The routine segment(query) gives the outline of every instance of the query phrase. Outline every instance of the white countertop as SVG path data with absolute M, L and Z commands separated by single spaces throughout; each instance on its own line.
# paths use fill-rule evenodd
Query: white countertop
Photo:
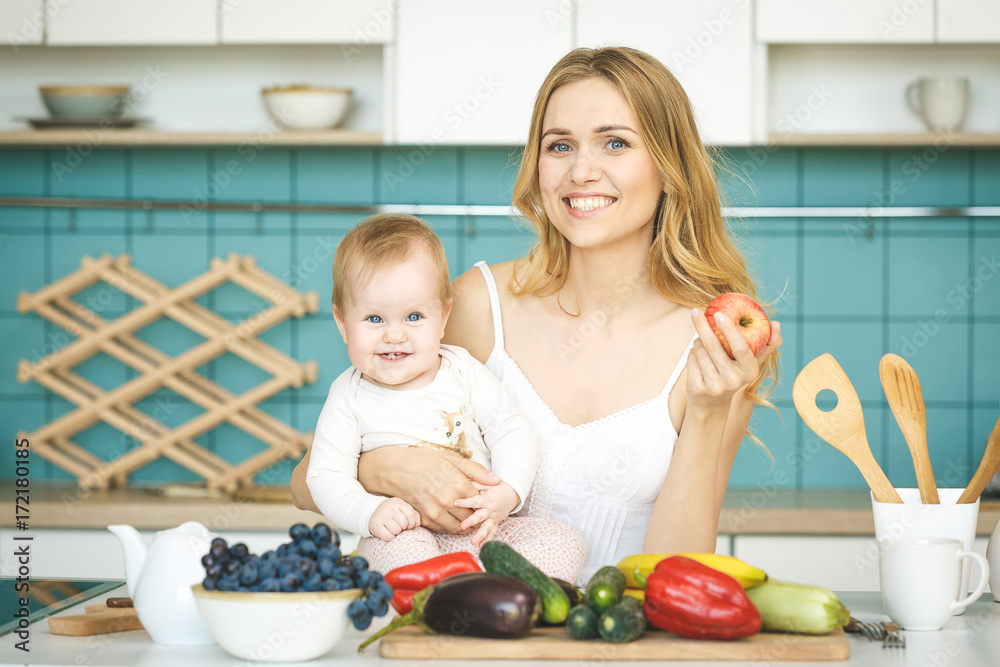
M 0 665 L 21 665 L 119 667 L 175 667 L 179 666 L 232 667 L 252 664 L 230 656 L 217 646 L 182 647 L 153 644 L 145 631 L 137 631 L 88 637 L 53 636 L 48 631 L 47 621 L 43 620 L 31 625 L 30 654 L 14 649 L 15 634 L 0 636 Z M 883 649 L 880 642 L 871 642 L 854 635 L 849 635 L 851 656 L 849 661 L 835 664 L 865 667 L 887 666 L 898 667 L 988 667 L 1000 664 L 1000 606 L 987 594 L 969 607 L 963 616 L 953 617 L 942 631 L 934 632 L 904 632 L 908 646 L 904 649 Z M 384 660 L 378 657 L 377 643 L 361 656 L 356 651 L 358 644 L 376 628 L 388 621 L 386 617 L 362 634 L 349 627 L 344 639 L 329 653 L 316 661 L 283 664 L 304 666 L 333 663 L 346 666 L 391 665 L 398 667 L 440 667 L 444 665 L 458 665 L 459 661 L 414 661 Z M 838 594 L 855 617 L 864 620 L 885 620 L 879 593 L 845 592 Z M 728 667 L 739 664 L 752 664 L 758 667 L 758 663 L 702 662 L 671 662 L 671 666 Z M 497 661 L 489 663 L 541 667 L 552 667 L 552 661 Z M 815 662 L 777 662 L 772 667 L 816 665 Z M 110 597 L 126 595 L 123 588 L 91 601 L 98 602 Z M 602 667 L 628 667 L 633 662 L 602 663 Z M 83 614 L 83 605 L 66 610 L 63 614 Z M 573 660 L 572 665 L 584 664 Z M 570 664 L 569 660 L 557 664 Z

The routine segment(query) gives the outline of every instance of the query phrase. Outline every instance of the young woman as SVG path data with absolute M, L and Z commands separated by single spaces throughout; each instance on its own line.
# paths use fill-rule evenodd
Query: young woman
M 701 142 L 686 94 L 667 68 L 648 54 L 627 48 L 575 49 L 554 66 L 539 91 L 512 201 L 539 234 L 528 257 L 490 267 L 480 264 L 454 281 L 454 303 L 444 342 L 465 347 L 498 377 L 539 434 L 541 462 L 525 513 L 565 521 L 583 533 L 588 551 L 583 577 L 634 552 L 714 551 L 719 517 L 730 471 L 755 405 L 766 401 L 758 392 L 764 378 L 775 378 L 781 325 L 773 321 L 769 344 L 755 357 L 730 320 L 719 321 L 736 359 L 728 357 L 700 309 L 721 292 L 757 293 L 742 258 L 726 232 L 711 162 Z M 410 450 L 390 453 L 384 448 L 362 456 L 358 472 L 366 488 L 407 500 L 421 515 L 421 525 L 456 532 L 469 510 L 461 506 L 476 483 L 495 483 L 481 467 L 437 452 Z M 303 481 L 308 454 L 291 478 L 297 507 L 314 508 Z

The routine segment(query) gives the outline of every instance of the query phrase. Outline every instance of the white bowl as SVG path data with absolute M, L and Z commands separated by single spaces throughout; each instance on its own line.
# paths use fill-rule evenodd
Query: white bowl
M 261 94 L 266 108 L 272 119 L 281 126 L 290 129 L 315 130 L 335 127 L 344 120 L 350 101 L 352 92 L 348 89 L 311 87 L 302 85 L 263 89 Z
M 118 118 L 125 112 L 124 100 L 130 89 L 126 86 L 40 86 L 39 92 L 47 109 L 53 117 L 76 118 L 86 117 L 97 118 Z
M 199 610 L 213 636 L 221 647 L 233 656 L 250 662 L 299 661 L 314 659 L 330 651 L 342 636 L 349 622 L 347 606 L 362 595 L 360 589 L 325 592 L 236 592 L 206 591 L 200 583 L 191 588 Z

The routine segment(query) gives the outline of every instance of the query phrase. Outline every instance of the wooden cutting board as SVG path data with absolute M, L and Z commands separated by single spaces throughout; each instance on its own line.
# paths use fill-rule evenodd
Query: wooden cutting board
M 391 633 L 380 639 L 380 657 L 395 659 L 509 659 L 619 661 L 635 660 L 798 661 L 842 661 L 848 659 L 850 653 L 848 641 L 842 629 L 820 636 L 762 633 L 741 640 L 729 641 L 687 639 L 655 629 L 648 630 L 642 638 L 631 643 L 614 644 L 600 640 L 574 640 L 569 638 L 564 627 L 539 628 L 522 640 L 489 639 L 443 635 L 426 635 L 415 627 L 406 627 Z

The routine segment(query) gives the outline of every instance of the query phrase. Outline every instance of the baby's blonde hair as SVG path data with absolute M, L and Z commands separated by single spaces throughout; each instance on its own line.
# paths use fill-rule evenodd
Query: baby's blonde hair
M 374 274 L 405 261 L 421 250 L 426 251 L 437 268 L 441 302 L 445 304 L 450 302 L 452 295 L 448 264 L 442 243 L 432 229 L 422 220 L 414 216 L 402 214 L 387 213 L 372 215 L 351 229 L 338 244 L 333 261 L 333 282 L 332 305 L 339 310 L 343 310 L 347 289 L 353 279 L 357 289 L 366 285 Z

